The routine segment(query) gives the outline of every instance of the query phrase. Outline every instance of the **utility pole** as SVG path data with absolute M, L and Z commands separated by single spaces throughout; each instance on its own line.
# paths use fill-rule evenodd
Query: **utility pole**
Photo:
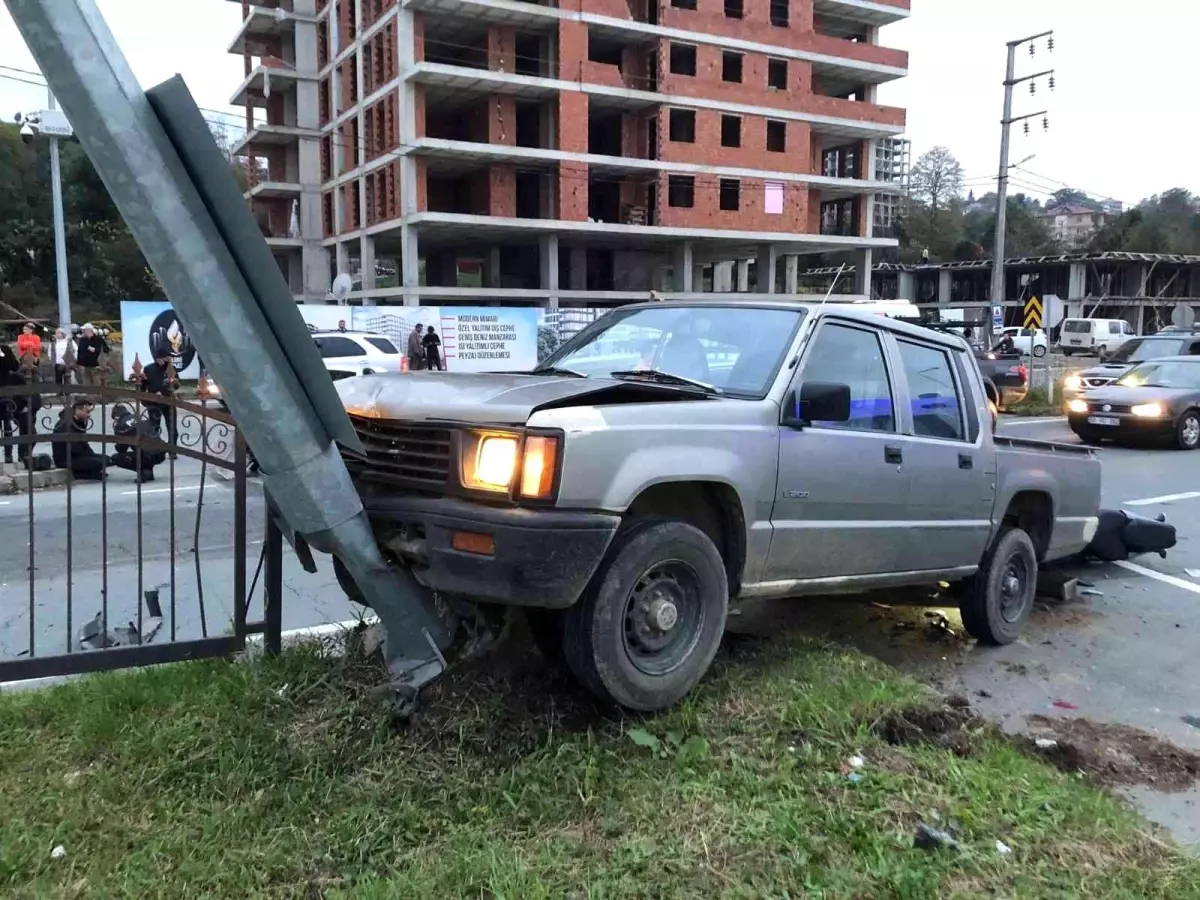
M 1008 42 L 1001 140 L 1000 160 L 997 190 L 997 204 L 994 251 L 990 297 L 992 307 L 1003 306 L 1005 290 L 1005 268 L 1006 206 L 1009 175 L 1010 127 L 1017 122 L 1046 115 L 1046 110 L 1014 118 L 1012 114 L 1013 89 L 1018 83 L 1031 82 L 1038 77 L 1053 76 L 1053 69 L 1020 78 L 1016 77 L 1016 52 L 1018 47 L 1029 44 L 1031 57 L 1035 51 L 1034 41 L 1047 37 L 1049 50 L 1053 51 L 1053 30 Z M 990 325 L 991 344 L 996 343 L 998 330 L 993 320 Z M 1043 126 L 1048 129 L 1048 120 L 1043 118 Z M 1054 81 L 1051 77 L 1050 85 L 1053 90 Z
M 51 172 L 53 204 L 53 220 L 56 262 L 56 276 L 59 324 L 63 329 L 69 329 L 71 317 L 65 238 L 65 232 L 61 175 L 59 139 L 51 133 L 50 138 Z M 52 91 L 48 89 L 48 109 L 56 110 L 56 102 Z

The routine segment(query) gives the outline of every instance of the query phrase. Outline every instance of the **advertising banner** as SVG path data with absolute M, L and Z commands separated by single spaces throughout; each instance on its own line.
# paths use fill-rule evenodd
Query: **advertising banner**
M 161 355 L 169 357 L 181 379 L 195 379 L 199 377 L 199 362 L 195 347 L 184 326 L 167 301 L 121 301 L 121 327 L 123 338 L 124 379 L 131 377 L 135 358 L 145 366 Z

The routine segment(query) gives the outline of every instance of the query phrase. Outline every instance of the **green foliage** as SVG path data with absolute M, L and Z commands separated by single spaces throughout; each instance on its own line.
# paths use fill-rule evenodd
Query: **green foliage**
M 79 322 L 89 318 L 116 319 L 121 299 L 148 299 L 161 297 L 163 292 L 82 148 L 76 142 L 62 142 L 60 148 L 68 273 L 73 315 Z M 19 309 L 22 317 L 56 319 L 57 299 L 49 143 L 41 139 L 25 145 L 15 126 L 0 125 L 0 300 L 11 309 L 0 308 L 0 318 L 15 318 Z
M 1200 195 L 1194 195 L 1185 189 L 1176 188 L 1150 198 L 1110 222 L 1094 236 L 1089 249 L 1096 251 L 1117 251 L 1190 254 L 1200 254 Z

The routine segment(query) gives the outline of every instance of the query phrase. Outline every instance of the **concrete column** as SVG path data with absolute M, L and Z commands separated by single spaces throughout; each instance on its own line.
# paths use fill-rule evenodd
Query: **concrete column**
M 700 264 L 694 264 L 692 268 L 692 289 L 696 292 L 704 292 L 704 265 Z
M 569 276 L 570 280 L 569 289 L 573 291 L 582 291 L 587 290 L 587 256 L 586 249 L 581 247 L 572 247 L 570 251 L 570 269 Z
M 363 291 L 373 291 L 376 286 L 376 274 L 375 265 L 376 261 L 375 246 L 375 239 L 367 235 L 363 235 L 359 238 L 360 248 L 361 282 Z
M 862 295 L 870 298 L 872 294 L 872 276 L 871 271 L 873 263 L 873 249 L 867 248 L 855 252 L 854 257 L 855 267 L 854 290 L 855 294 Z
M 734 283 L 734 264 L 731 260 L 714 263 L 713 288 L 714 292 L 732 292 Z
M 350 265 L 349 246 L 347 242 L 343 241 L 339 241 L 335 246 L 335 252 L 336 274 L 350 274 Z
M 939 271 L 939 277 L 937 301 L 940 304 L 948 304 L 951 302 L 952 282 L 952 273 L 948 270 Z
M 693 244 L 689 241 L 685 241 L 678 244 L 673 248 L 672 267 L 672 275 L 673 291 L 688 293 L 693 290 L 692 280 L 693 274 Z
M 501 252 L 499 247 L 493 247 L 489 249 L 487 261 L 485 265 L 485 269 L 484 286 L 491 288 L 498 288 L 502 287 Z
M 1136 326 L 1137 334 L 1141 335 L 1145 333 L 1145 319 L 1146 309 L 1145 305 L 1139 305 L 1137 308 L 1137 315 Z
M 785 256 L 785 273 L 784 277 L 785 281 L 784 290 L 789 295 L 794 295 L 798 293 L 799 264 L 799 256 L 793 254 Z
M 898 273 L 897 292 L 897 299 L 908 300 L 911 302 L 916 302 L 916 293 L 915 278 L 911 272 L 902 271 Z
M 735 290 L 738 292 L 749 292 L 749 260 L 736 260 L 736 286 Z
M 1071 263 L 1069 267 L 1069 279 L 1068 296 L 1064 298 L 1067 302 L 1080 300 L 1085 296 L 1086 286 L 1086 263 Z
M 756 293 L 775 293 L 776 267 L 777 254 L 775 244 L 763 244 L 758 247 L 756 258 Z
M 541 268 L 540 283 L 541 288 L 550 292 L 547 305 L 552 308 L 558 307 L 559 273 L 559 244 L 557 235 L 544 235 L 540 241 L 540 264 Z
M 419 287 L 420 279 L 418 241 L 416 230 L 412 225 L 401 225 L 400 283 L 405 290 L 404 297 L 404 305 L 413 306 L 419 305 L 419 297 L 415 289 Z

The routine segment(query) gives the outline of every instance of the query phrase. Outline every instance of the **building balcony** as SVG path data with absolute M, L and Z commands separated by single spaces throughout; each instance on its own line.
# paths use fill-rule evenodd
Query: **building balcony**
M 254 185 L 244 195 L 251 200 L 297 200 L 303 191 L 303 185 L 297 182 L 287 182 L 266 180 Z
M 320 130 L 303 128 L 296 126 L 256 123 L 253 128 L 231 147 L 231 154 L 235 156 L 258 156 L 265 155 L 265 151 L 296 144 L 301 138 L 318 139 L 321 135 Z
M 255 55 L 255 45 L 267 41 L 282 39 L 286 42 L 294 36 L 296 21 L 315 23 L 316 19 L 311 17 L 298 15 L 279 5 L 270 8 L 264 4 L 251 7 L 238 32 L 229 46 L 228 52 L 240 56 L 247 52 Z
M 910 14 L 910 0 L 813 0 L 814 15 L 842 21 L 875 27 L 880 27 L 907 19 Z
M 255 68 L 239 87 L 230 100 L 231 105 L 245 105 L 266 108 L 270 94 L 285 94 L 292 91 L 302 82 L 317 83 L 319 79 L 316 73 L 302 73 L 278 60 L 265 57 L 263 62 Z

